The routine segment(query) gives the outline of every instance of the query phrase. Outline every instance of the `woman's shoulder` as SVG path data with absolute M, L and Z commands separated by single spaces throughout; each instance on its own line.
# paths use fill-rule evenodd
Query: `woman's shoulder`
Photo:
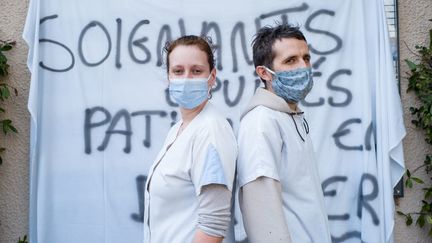
M 233 131 L 231 126 L 227 119 L 227 117 L 223 114 L 215 107 L 210 103 L 209 104 L 208 103 L 203 111 L 201 118 L 199 122 L 199 130 L 210 135 L 217 135 L 221 133 L 228 133 L 233 134 Z
M 202 118 L 203 118 L 201 122 L 207 126 L 221 126 L 229 125 L 229 123 L 226 116 L 219 111 L 213 104 L 209 103 L 208 103 L 204 109 L 203 111 Z

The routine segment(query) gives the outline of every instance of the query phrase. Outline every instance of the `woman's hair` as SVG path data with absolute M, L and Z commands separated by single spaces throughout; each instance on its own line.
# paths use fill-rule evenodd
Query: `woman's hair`
M 171 42 L 170 41 L 166 42 L 166 43 L 163 50 L 166 54 L 167 73 L 169 70 L 169 56 L 174 49 L 178 46 L 180 45 L 189 46 L 196 46 L 201 50 L 206 53 L 208 62 L 210 69 L 210 71 L 214 69 L 215 63 L 212 46 L 212 42 L 210 37 L 201 37 L 193 35 L 187 35 L 179 38 Z

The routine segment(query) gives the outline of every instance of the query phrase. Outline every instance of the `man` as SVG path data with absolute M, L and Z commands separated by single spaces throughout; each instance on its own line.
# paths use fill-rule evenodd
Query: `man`
M 264 83 L 265 88 L 258 88 L 250 103 L 242 115 L 238 136 L 239 154 L 237 169 L 240 189 L 239 194 L 239 201 L 246 232 L 251 243 L 262 243 L 266 242 L 323 243 L 331 242 L 323 196 L 307 122 L 297 104 L 306 96 L 313 86 L 309 49 L 305 38 L 299 28 L 284 24 L 273 27 L 265 27 L 258 31 L 253 42 L 253 58 L 256 72 Z

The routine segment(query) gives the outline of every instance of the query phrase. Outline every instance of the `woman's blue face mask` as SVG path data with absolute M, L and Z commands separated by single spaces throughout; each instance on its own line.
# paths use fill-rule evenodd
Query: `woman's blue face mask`
M 192 109 L 198 106 L 202 103 L 208 98 L 208 94 L 209 90 L 208 81 L 211 76 L 207 78 L 182 78 L 170 79 L 169 88 L 169 92 L 174 101 L 184 108 L 188 109 Z
M 305 98 L 312 88 L 313 86 L 312 70 L 310 67 L 306 68 L 300 68 L 288 71 L 281 71 L 275 72 L 270 69 L 265 67 L 273 76 L 272 87 L 275 93 L 286 101 L 292 103 L 297 103 Z

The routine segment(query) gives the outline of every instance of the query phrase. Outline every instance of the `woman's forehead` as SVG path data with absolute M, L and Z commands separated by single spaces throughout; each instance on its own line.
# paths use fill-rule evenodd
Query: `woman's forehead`
M 175 47 L 170 54 L 169 57 L 170 66 L 176 66 L 180 65 L 185 66 L 183 65 L 192 66 L 209 66 L 208 61 L 207 54 L 198 47 L 195 45 L 180 45 L 176 47 Z

